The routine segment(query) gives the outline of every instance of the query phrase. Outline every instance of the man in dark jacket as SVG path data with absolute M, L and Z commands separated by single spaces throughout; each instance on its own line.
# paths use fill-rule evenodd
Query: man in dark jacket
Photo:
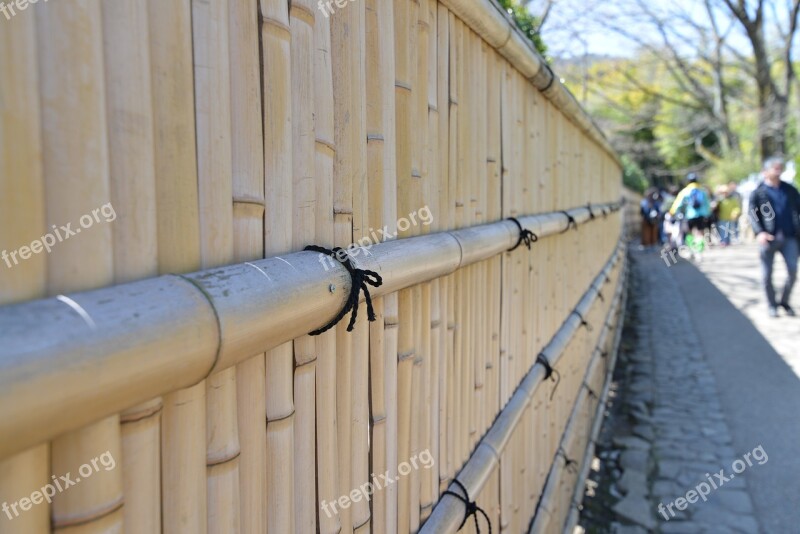
M 763 282 L 767 297 L 769 316 L 777 317 L 777 306 L 782 307 L 788 316 L 794 316 L 796 312 L 789 306 L 789 299 L 793 285 L 796 279 L 798 259 L 798 239 L 800 239 L 800 192 L 793 186 L 780 180 L 784 167 L 783 158 L 773 157 L 765 160 L 762 171 L 763 181 L 752 193 L 750 199 L 750 221 L 760 247 Z M 776 252 L 780 252 L 786 263 L 789 275 L 780 300 L 776 304 L 776 296 L 772 281 L 773 262 Z

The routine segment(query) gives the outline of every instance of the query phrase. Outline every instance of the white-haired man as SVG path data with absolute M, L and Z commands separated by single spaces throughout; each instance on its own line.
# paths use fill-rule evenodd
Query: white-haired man
M 762 279 L 767 298 L 769 317 L 777 317 L 777 306 L 782 307 L 788 316 L 794 316 L 795 312 L 788 303 L 797 273 L 798 256 L 800 233 L 800 193 L 796 188 L 780 179 L 784 169 L 784 160 L 779 157 L 771 157 L 764 162 L 762 173 L 763 181 L 752 193 L 750 199 L 750 221 L 760 248 L 760 254 L 762 269 Z M 773 263 L 776 252 L 780 252 L 786 262 L 788 273 L 788 278 L 779 302 L 777 302 L 772 280 Z

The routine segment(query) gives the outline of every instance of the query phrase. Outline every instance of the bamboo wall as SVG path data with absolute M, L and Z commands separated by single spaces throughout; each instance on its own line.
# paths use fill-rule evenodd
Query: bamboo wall
M 534 53 L 514 61 L 480 31 L 489 1 L 351 0 L 326 15 L 310 0 L 140 0 L 61 0 L 33 5 L 0 24 L 0 248 L 11 251 L 110 202 L 117 218 L 97 224 L 12 268 L 0 263 L 0 303 L 7 305 L 173 273 L 185 273 L 297 251 L 310 244 L 347 246 L 381 228 L 402 238 L 482 224 L 507 218 L 617 201 L 621 193 L 619 164 L 605 144 L 556 98 L 542 93 L 528 72 Z M 375 299 L 376 321 L 368 322 L 363 303 L 354 331 L 346 332 L 346 320 L 319 337 L 306 335 L 218 371 L 188 388 L 164 390 L 163 395 L 0 460 L 0 502 L 14 502 L 108 450 L 117 463 L 12 519 L 0 512 L 0 532 L 417 533 L 552 338 L 616 249 L 623 223 L 619 211 L 519 249 Z M 599 334 L 581 328 L 558 361 L 561 382 L 552 398 L 550 381 L 542 385 L 504 449 L 500 463 L 474 498 L 486 510 L 497 533 L 528 530 Z M 385 490 L 329 516 L 319 508 L 385 472 L 396 478 L 398 465 L 427 449 L 435 467 L 413 470 Z M 610 287 L 585 320 L 602 325 L 614 292 Z M 433 222 L 397 229 L 397 221 L 427 206 Z M 138 381 L 135 358 L 129 364 L 131 385 Z M 200 332 L 212 345 L 216 333 Z M 617 283 L 620 263 L 610 272 Z

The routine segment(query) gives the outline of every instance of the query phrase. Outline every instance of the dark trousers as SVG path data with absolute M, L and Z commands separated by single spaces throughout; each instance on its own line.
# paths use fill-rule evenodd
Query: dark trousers
M 776 307 L 776 301 L 775 290 L 772 283 L 772 279 L 773 265 L 776 252 L 780 252 L 786 262 L 788 273 L 788 278 L 779 304 L 788 304 L 791 291 L 796 279 L 798 260 L 798 240 L 793 237 L 779 241 L 777 240 L 769 242 L 766 246 L 760 246 L 760 254 L 762 269 L 762 281 L 766 292 L 768 303 L 771 307 Z

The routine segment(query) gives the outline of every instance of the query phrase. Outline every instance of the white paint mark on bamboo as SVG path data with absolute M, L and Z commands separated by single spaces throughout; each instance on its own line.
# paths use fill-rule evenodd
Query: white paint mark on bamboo
M 96 324 L 87 312 L 76 302 L 68 297 L 62 295 L 58 295 L 57 300 L 61 301 L 69 306 L 81 316 L 81 317 L 92 330 L 96 329 Z
M 296 268 L 287 261 L 282 258 L 278 256 L 276 256 L 275 259 L 277 259 L 285 263 L 291 267 L 296 270 Z
M 245 262 L 245 264 L 257 270 L 267 278 L 268 280 L 272 281 L 272 280 L 266 272 L 259 267 L 249 262 Z

